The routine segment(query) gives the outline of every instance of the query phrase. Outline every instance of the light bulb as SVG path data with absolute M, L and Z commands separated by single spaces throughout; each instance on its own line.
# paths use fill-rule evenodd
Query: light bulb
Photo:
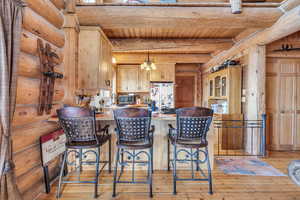
M 115 57 L 112 57 L 112 63 L 115 64 L 117 63 L 117 61 Z
M 153 70 L 156 70 L 156 65 L 153 63 L 152 62 L 151 67 Z

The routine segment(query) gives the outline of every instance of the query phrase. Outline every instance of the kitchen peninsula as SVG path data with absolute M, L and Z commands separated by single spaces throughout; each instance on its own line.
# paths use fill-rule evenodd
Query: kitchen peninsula
M 176 128 L 176 114 L 163 114 L 154 112 L 152 115 L 152 123 L 155 127 L 154 138 L 154 170 L 167 170 L 167 150 L 168 146 L 167 139 L 167 135 L 169 131 L 169 127 L 168 124 L 172 124 Z M 109 130 L 112 135 L 112 144 L 113 159 L 115 154 L 115 146 L 116 138 L 115 129 L 116 127 L 113 115 L 111 110 L 101 114 L 96 114 L 96 119 L 101 125 L 102 128 L 106 125 L 111 125 Z M 214 140 L 213 133 L 214 132 L 210 131 L 207 137 L 209 145 L 208 147 L 209 149 L 211 166 L 213 166 L 214 155 L 213 152 Z M 178 163 L 178 168 L 181 169 L 188 168 L 191 166 L 188 164 L 184 164 Z M 51 118 L 50 117 L 49 121 L 58 123 L 58 118 L 55 116 Z M 102 154 L 105 160 L 107 155 L 106 148 L 104 146 Z M 202 169 L 206 169 L 207 167 L 205 163 L 203 166 L 201 164 Z M 172 152 L 172 148 L 170 148 L 170 156 Z M 139 167 L 142 169 L 144 167 Z M 200 157 L 201 160 L 201 154 Z

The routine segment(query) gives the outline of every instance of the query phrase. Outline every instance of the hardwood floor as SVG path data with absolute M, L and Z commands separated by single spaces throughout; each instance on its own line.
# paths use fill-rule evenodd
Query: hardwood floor
M 192 200 L 300 200 L 300 187 L 296 186 L 288 177 L 271 177 L 251 176 L 225 175 L 222 171 L 218 170 L 216 164 L 213 171 L 213 185 L 214 195 L 208 195 L 208 187 L 206 183 L 198 184 L 190 182 L 178 182 L 177 190 L 178 194 L 176 196 L 172 195 L 172 173 L 165 171 L 155 171 L 153 179 L 154 187 L 153 186 L 154 195 L 153 199 L 158 199 L 165 200 L 169 199 Z M 100 183 L 99 190 L 101 195 L 97 198 L 105 200 L 108 199 L 128 200 L 132 199 L 136 200 L 141 199 L 148 199 L 148 189 L 147 185 L 137 185 L 119 184 L 117 187 L 117 198 L 111 198 L 112 190 L 112 178 L 113 174 L 109 174 L 107 171 L 100 175 Z M 67 184 L 63 189 L 61 200 L 77 200 L 81 199 L 88 200 L 93 199 L 93 193 L 94 189 L 93 185 L 81 184 L 82 185 Z M 300 158 L 300 152 L 271 152 L 268 158 L 262 159 L 284 173 L 287 173 L 287 167 L 289 162 Z M 57 186 L 56 182 L 52 187 L 52 192 L 48 195 L 44 194 L 40 195 L 39 200 L 52 200 L 56 199 L 55 194 Z M 82 177 L 86 178 L 91 177 L 94 175 L 93 171 L 87 171 L 83 173 Z M 189 175 L 188 171 L 181 171 L 182 176 Z M 144 177 L 144 171 L 139 171 L 138 174 L 142 177 Z M 130 177 L 131 172 L 127 171 L 124 176 Z

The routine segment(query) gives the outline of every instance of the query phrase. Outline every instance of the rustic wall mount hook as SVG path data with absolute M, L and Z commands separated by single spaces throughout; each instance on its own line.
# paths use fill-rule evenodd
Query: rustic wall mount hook
M 40 73 L 41 71 L 40 78 L 40 91 L 39 100 L 38 111 L 38 115 L 43 115 L 43 114 L 45 110 L 46 114 L 50 114 L 51 111 L 53 98 L 54 90 L 55 79 L 57 78 L 61 79 L 63 78 L 63 74 L 58 73 L 53 70 L 56 65 L 54 61 L 54 58 L 59 58 L 59 57 L 56 53 L 51 50 L 51 48 L 50 44 L 46 43 L 44 47 L 43 41 L 39 39 L 38 38 L 37 46 L 40 63 Z

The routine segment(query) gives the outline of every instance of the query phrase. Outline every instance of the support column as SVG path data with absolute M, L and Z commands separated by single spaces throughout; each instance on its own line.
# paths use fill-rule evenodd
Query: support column
M 266 112 L 266 102 L 265 98 L 266 90 L 266 49 L 265 45 L 256 45 L 249 48 L 248 63 L 248 69 L 246 75 L 247 84 L 246 107 L 244 118 L 250 120 L 260 120 L 263 118 L 260 116 Z M 260 147 L 260 145 L 263 141 L 261 137 L 261 134 L 258 129 L 255 129 L 253 133 L 248 129 L 247 136 L 246 148 L 249 153 L 258 154 Z
M 249 50 L 249 54 L 248 59 L 249 57 L 248 66 L 248 75 L 247 107 L 247 117 L 250 119 L 260 119 L 262 114 L 266 112 L 266 99 L 265 101 L 266 87 L 265 81 L 266 77 L 266 49 L 265 45 L 254 45 L 256 46 L 252 46 Z
M 79 31 L 80 31 L 78 19 L 76 14 L 74 4 L 75 6 L 75 1 L 73 1 L 74 6 L 70 5 L 71 0 L 69 3 L 66 7 L 65 14 L 64 13 L 65 21 L 63 27 L 65 34 L 66 39 L 65 37 L 64 56 L 64 79 L 65 93 L 64 100 L 64 104 L 72 105 L 76 105 L 75 93 L 77 86 L 76 75 L 78 64 L 78 39 Z

